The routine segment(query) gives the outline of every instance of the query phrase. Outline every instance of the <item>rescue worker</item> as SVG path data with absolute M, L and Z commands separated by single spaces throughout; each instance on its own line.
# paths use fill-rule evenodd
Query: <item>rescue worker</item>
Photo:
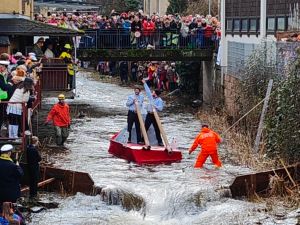
M 217 149 L 217 145 L 222 142 L 222 140 L 220 136 L 215 132 L 210 129 L 209 129 L 208 125 L 202 125 L 202 127 L 201 131 L 197 136 L 194 141 L 193 145 L 191 146 L 189 150 L 189 154 L 191 154 L 198 146 L 199 144 L 201 147 L 201 151 L 198 156 L 198 157 L 194 166 L 194 168 L 202 168 L 203 165 L 208 157 L 209 156 L 211 157 L 212 161 L 216 168 L 218 168 L 222 166 L 222 164 L 220 160 L 219 159 Z
M 2 206 L 3 202 L 11 202 L 16 203 L 17 199 L 21 196 L 20 185 L 20 181 L 23 175 L 23 171 L 18 162 L 15 164 L 11 158 L 11 155 L 13 150 L 13 146 L 9 144 L 6 144 L 1 147 L 0 154 L 0 205 Z
M 127 100 L 126 105 L 128 107 L 128 111 L 127 120 L 128 125 L 127 129 L 129 134 L 128 141 L 128 143 L 131 143 L 131 133 L 133 125 L 133 123 L 135 124 L 136 134 L 137 139 L 137 143 L 142 144 L 141 142 L 142 142 L 141 134 L 140 125 L 136 110 L 135 102 L 137 103 L 140 110 L 142 109 L 143 105 L 144 97 L 141 93 L 141 89 L 139 87 L 135 87 L 134 90 L 134 94 L 129 95 Z
M 68 79 L 69 89 L 72 90 L 74 89 L 74 78 L 75 72 L 73 64 L 73 62 L 71 54 L 72 48 L 70 44 L 65 44 L 64 46 L 64 50 L 59 57 L 59 58 L 63 59 L 66 64 L 67 64 L 68 74 Z
M 31 143 L 27 148 L 27 158 L 28 166 L 29 178 L 30 194 L 30 198 L 34 198 L 37 197 L 37 193 L 39 177 L 39 162 L 41 161 L 41 157 L 38 151 L 38 144 L 39 142 L 38 137 L 34 136 L 32 136 L 31 139 Z
M 68 137 L 69 135 L 69 129 L 71 120 L 70 115 L 69 109 L 69 105 L 65 103 L 65 96 L 61 93 L 58 97 L 59 102 L 53 106 L 49 113 L 45 123 L 45 125 L 48 125 L 52 120 L 54 126 L 56 137 L 56 142 L 57 146 L 64 147 L 64 143 Z
M 163 109 L 164 104 L 162 100 L 159 96 L 161 93 L 161 91 L 159 90 L 154 90 L 151 94 L 151 91 L 145 80 L 142 80 L 147 95 L 149 100 L 149 103 L 147 107 L 147 113 L 145 121 L 145 128 L 147 132 L 148 130 L 153 123 L 157 141 L 159 146 L 164 146 L 161 136 L 159 127 L 158 126 L 157 122 L 154 115 L 153 109 L 154 107 L 156 111 L 161 112 Z

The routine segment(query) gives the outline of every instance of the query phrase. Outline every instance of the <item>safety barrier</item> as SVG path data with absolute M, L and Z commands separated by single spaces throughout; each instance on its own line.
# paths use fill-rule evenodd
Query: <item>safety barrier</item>
M 68 75 L 67 66 L 63 61 L 62 59 L 46 59 L 42 61 L 43 65 L 42 71 L 41 74 L 41 90 L 46 91 L 64 91 L 68 89 Z
M 212 30 L 206 30 L 200 29 L 184 34 L 177 30 L 163 31 L 143 31 L 131 32 L 130 30 L 122 29 L 118 29 L 104 30 L 98 29 L 100 30 L 86 30 L 85 35 L 80 38 L 79 48 L 86 49 L 84 48 L 107 49 L 131 49 L 136 48 L 141 49 L 145 48 L 162 49 L 199 49 L 212 48 L 218 46 L 219 38 L 214 34 Z

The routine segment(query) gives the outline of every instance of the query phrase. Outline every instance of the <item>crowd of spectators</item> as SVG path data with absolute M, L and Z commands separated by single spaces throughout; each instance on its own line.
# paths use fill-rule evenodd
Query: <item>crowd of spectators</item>
M 18 52 L 13 55 L 9 55 L 5 53 L 1 54 L 0 59 L 0 87 L 1 91 L 0 98 L 1 101 L 0 106 L 0 120 L 1 136 L 7 136 L 11 139 L 18 139 L 24 131 L 22 130 L 23 126 L 23 122 L 22 121 L 23 115 L 28 113 L 27 109 L 31 109 L 36 99 L 35 90 L 34 88 L 38 80 L 37 72 L 40 68 L 40 64 L 37 59 L 36 54 L 32 52 L 26 57 L 20 52 Z M 26 123 L 25 129 L 28 129 L 28 124 Z
M 123 47 L 135 46 L 140 47 L 145 47 L 149 46 L 154 48 L 159 46 L 162 47 L 174 46 L 187 47 L 202 47 L 220 39 L 221 35 L 220 27 L 220 23 L 216 17 L 199 15 L 195 15 L 181 16 L 177 14 L 175 15 L 166 15 L 160 16 L 154 12 L 152 15 L 145 15 L 141 10 L 138 12 L 129 12 L 117 13 L 113 10 L 109 16 L 105 16 L 94 13 L 85 13 L 73 12 L 75 13 L 65 12 L 50 14 L 46 17 L 40 14 L 35 16 L 35 20 L 60 27 L 86 31 L 89 30 L 99 31 L 100 44 L 106 44 L 105 47 L 116 47 L 115 43 L 111 43 L 106 39 L 108 34 L 112 40 L 112 36 L 117 34 L 123 36 L 123 40 L 120 41 Z M 89 47 L 96 40 L 87 40 L 83 39 L 82 43 L 85 43 L 81 46 Z
M 97 66 L 97 70 L 100 75 L 109 75 L 114 76 L 119 73 L 122 84 L 126 84 L 130 79 L 132 83 L 133 82 L 139 82 L 144 79 L 147 81 L 148 86 L 152 87 L 161 91 L 172 91 L 178 88 L 180 84 L 180 77 L 176 70 L 176 66 L 175 62 L 168 62 L 164 61 L 160 62 L 156 61 L 147 61 L 131 62 L 122 61 L 117 64 L 116 62 L 112 62 L 100 61 Z

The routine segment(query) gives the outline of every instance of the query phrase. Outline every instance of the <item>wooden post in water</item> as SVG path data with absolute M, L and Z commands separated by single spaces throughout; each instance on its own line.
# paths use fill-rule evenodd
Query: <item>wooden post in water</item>
M 155 108 L 155 107 L 152 106 L 155 119 L 159 128 L 164 144 L 166 148 L 169 152 L 172 152 L 172 150 L 168 141 L 166 134 L 164 130 L 158 114 Z
M 136 108 L 136 112 L 139 120 L 140 126 L 142 133 L 143 137 L 144 137 L 145 144 L 148 148 L 150 145 L 146 129 L 145 128 L 144 121 L 142 117 L 142 115 L 137 102 L 135 101 L 134 103 Z
M 270 79 L 269 81 L 267 90 L 265 100 L 264 98 L 264 102 L 263 109 L 262 110 L 260 119 L 257 133 L 254 145 L 254 153 L 257 153 L 259 148 L 259 145 L 263 129 L 265 115 L 266 115 L 268 104 L 270 97 L 272 87 L 273 83 L 273 79 Z

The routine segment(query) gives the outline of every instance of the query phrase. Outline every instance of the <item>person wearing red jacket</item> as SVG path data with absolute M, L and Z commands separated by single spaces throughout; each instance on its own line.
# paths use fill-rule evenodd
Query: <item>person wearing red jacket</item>
M 155 24 L 149 17 L 148 19 L 144 21 L 142 25 L 143 31 L 143 35 L 145 39 L 146 45 L 150 44 L 153 45 L 153 36 L 155 29 Z
M 65 142 L 69 135 L 69 129 L 71 120 L 70 118 L 69 105 L 65 103 L 65 97 L 62 93 L 58 97 L 59 102 L 53 106 L 48 115 L 46 120 L 45 125 L 48 125 L 52 120 L 54 126 L 56 137 L 56 144 L 59 146 L 63 147 Z
M 194 166 L 194 168 L 202 168 L 203 165 L 208 157 L 209 156 L 211 157 L 212 161 L 217 168 L 221 167 L 222 165 L 221 161 L 219 159 L 217 149 L 217 145 L 222 142 L 222 140 L 220 136 L 215 132 L 208 128 L 208 125 L 202 125 L 202 127 L 201 131 L 195 139 L 193 144 L 192 145 L 189 150 L 189 154 L 191 154 L 198 146 L 199 144 L 201 147 L 201 151 L 198 156 L 196 162 Z

